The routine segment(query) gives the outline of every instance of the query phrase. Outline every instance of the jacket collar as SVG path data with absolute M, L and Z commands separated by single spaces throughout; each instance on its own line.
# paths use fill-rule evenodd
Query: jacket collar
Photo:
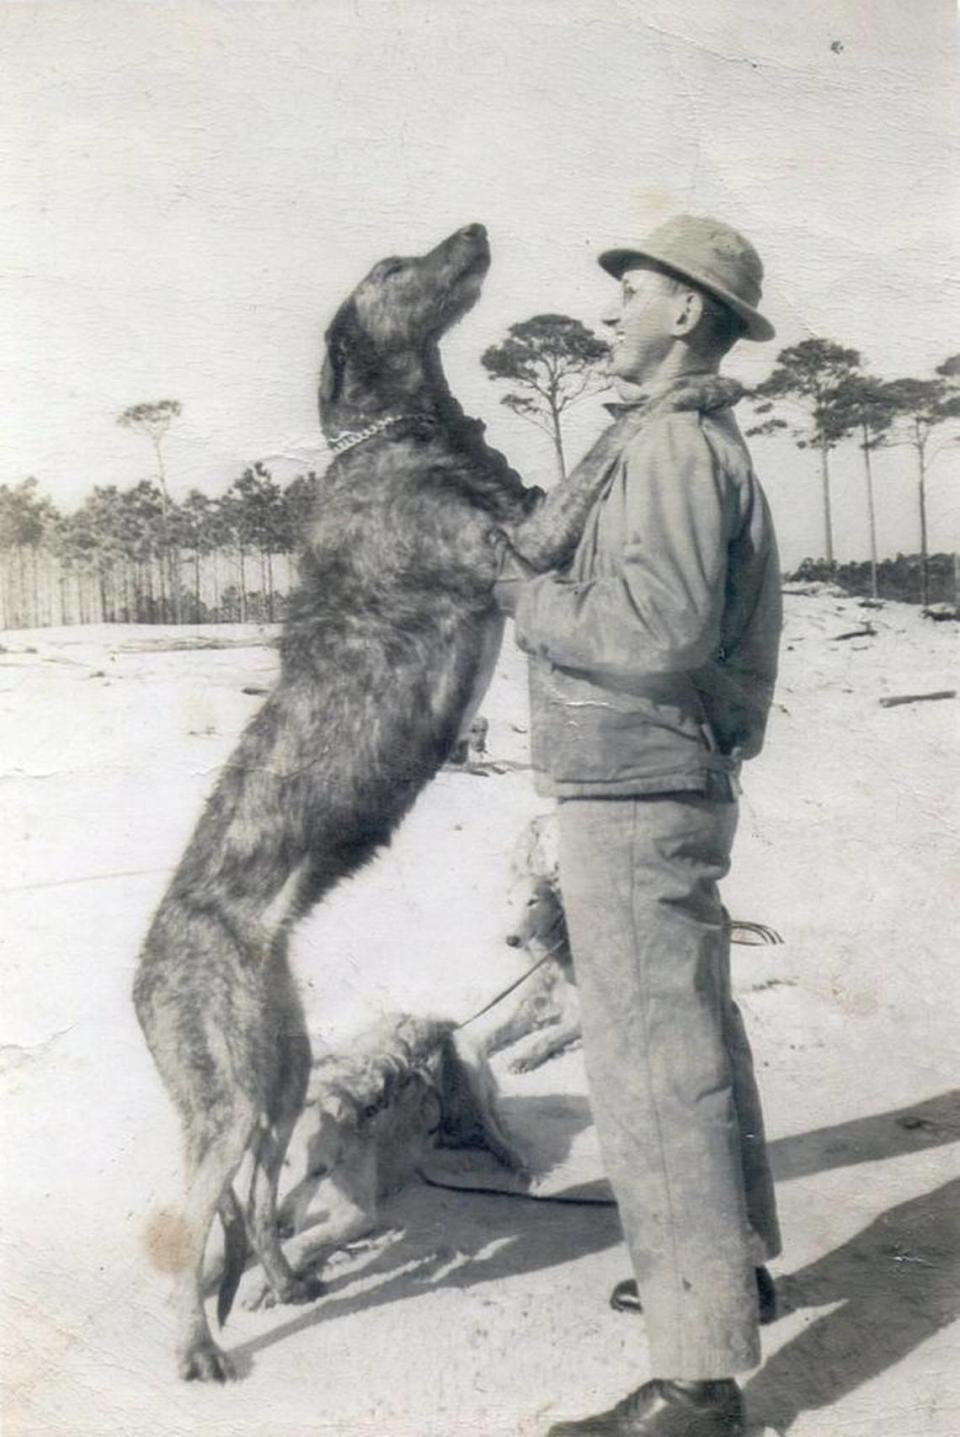
M 653 409 L 712 411 L 732 406 L 743 397 L 744 388 L 738 381 L 709 371 L 689 373 L 650 385 L 632 400 L 607 403 L 604 408 L 615 419 Z

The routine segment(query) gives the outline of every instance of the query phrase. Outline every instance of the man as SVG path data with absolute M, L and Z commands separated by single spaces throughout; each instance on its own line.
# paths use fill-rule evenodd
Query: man
M 722 357 L 738 339 L 769 340 L 774 330 L 758 311 L 763 267 L 752 245 L 725 224 L 689 215 L 669 221 L 636 247 L 603 253 L 599 262 L 623 287 L 613 326 L 612 372 L 631 395 L 595 453 L 610 475 L 568 570 L 540 577 L 506 557 L 497 590 L 501 609 L 514 615 L 517 641 L 531 657 L 532 747 L 538 790 L 559 799 L 560 877 L 582 1002 L 585 1055 L 594 1115 L 637 1281 L 618 1284 L 616 1306 L 640 1288 L 654 1379 L 604 1414 L 551 1427 L 551 1437 L 580 1433 L 606 1437 L 739 1437 L 746 1429 L 737 1375 L 759 1362 L 758 1320 L 773 1316 L 774 1291 L 763 1261 L 779 1252 L 778 1225 L 748 1042 L 730 992 L 728 932 L 716 882 L 727 872 L 736 824 L 739 764 L 759 752 L 774 684 L 781 620 L 778 560 L 770 514 L 730 407 L 743 391 L 717 374 Z

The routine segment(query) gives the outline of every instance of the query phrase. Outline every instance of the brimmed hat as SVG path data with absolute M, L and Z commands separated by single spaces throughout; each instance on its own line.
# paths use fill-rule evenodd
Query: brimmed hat
M 625 270 L 638 261 L 652 261 L 691 281 L 721 301 L 744 322 L 747 338 L 758 341 L 773 339 L 775 332 L 773 326 L 756 308 L 762 297 L 763 265 L 757 252 L 748 240 L 730 226 L 706 217 L 682 215 L 662 223 L 639 245 L 609 250 L 599 256 L 599 264 L 618 280 Z

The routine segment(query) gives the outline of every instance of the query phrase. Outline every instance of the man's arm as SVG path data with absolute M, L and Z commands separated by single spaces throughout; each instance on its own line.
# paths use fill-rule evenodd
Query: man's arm
M 626 529 L 621 572 L 584 582 L 549 575 L 511 584 L 511 567 L 506 563 L 499 589 L 513 590 L 517 641 L 523 649 L 558 665 L 614 679 L 695 670 L 719 647 L 730 522 L 728 483 L 694 413 L 670 415 L 636 438 L 626 451 Z

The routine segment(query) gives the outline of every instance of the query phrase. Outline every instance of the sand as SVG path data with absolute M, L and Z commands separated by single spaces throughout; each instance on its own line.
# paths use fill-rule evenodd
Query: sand
M 96 1437 L 326 1437 L 534 1437 L 558 1417 L 598 1410 L 648 1376 L 642 1321 L 608 1311 L 607 1289 L 628 1271 L 614 1210 L 409 1187 L 384 1205 L 384 1232 L 332 1264 L 327 1298 L 307 1308 L 234 1313 L 223 1337 L 243 1376 L 225 1389 L 183 1385 L 174 1377 L 168 1285 L 150 1269 L 142 1242 L 146 1214 L 178 1189 L 178 1129 L 135 1022 L 129 996 L 138 943 L 213 778 L 258 702 L 276 670 L 270 629 L 223 627 L 183 630 L 113 626 L 0 634 L 0 747 L 4 753 L 2 1323 L 5 1433 Z M 958 1154 L 957 1041 L 957 699 L 882 708 L 881 697 L 955 688 L 957 628 L 894 603 L 874 612 L 823 588 L 788 595 L 783 672 L 766 752 L 748 768 L 728 908 L 779 929 L 783 947 L 735 949 L 735 978 L 762 1080 L 786 1244 L 776 1268 L 786 1312 L 764 1335 L 765 1367 L 746 1383 L 752 1423 L 799 1437 L 956 1437 L 960 1430 Z M 388 852 L 309 918 L 295 938 L 296 964 L 317 1038 L 336 1043 L 391 1008 L 465 1016 L 517 973 L 517 955 L 502 942 L 512 920 L 507 860 L 524 821 L 543 807 L 523 766 L 485 777 L 445 771 L 424 796 Z M 599 1178 L 580 1053 L 572 1052 L 529 1075 L 502 1074 L 510 1121 L 537 1148 Z M 522 658 L 509 643 L 486 705 L 493 758 L 525 764 L 528 722 Z M 836 640 L 870 620 L 873 636 Z

